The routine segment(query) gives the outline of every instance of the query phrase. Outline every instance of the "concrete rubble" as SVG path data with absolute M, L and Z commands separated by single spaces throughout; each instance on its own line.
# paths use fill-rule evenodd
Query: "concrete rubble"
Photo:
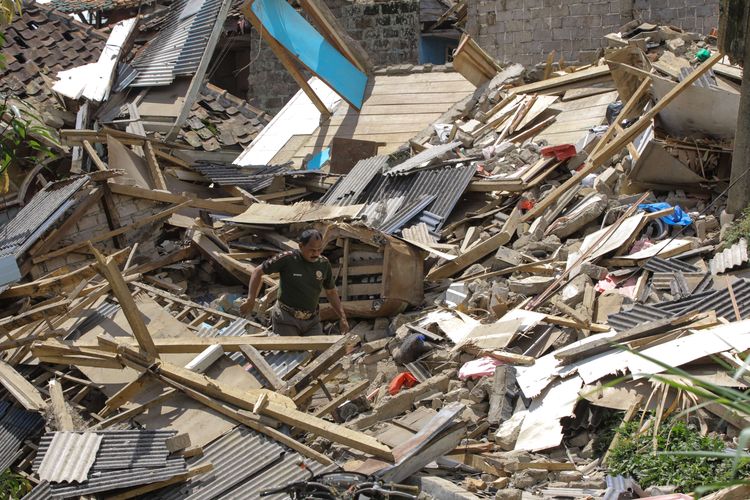
M 606 468 L 612 438 L 606 426 L 613 415 L 647 422 L 677 396 L 651 386 L 666 369 L 652 359 L 716 380 L 724 372 L 716 359 L 739 367 L 750 346 L 750 292 L 746 235 L 728 243 L 723 238 L 732 137 L 712 135 L 704 112 L 689 105 L 692 93 L 712 90 L 711 99 L 736 98 L 739 67 L 718 60 L 715 37 L 637 21 L 605 37 L 606 48 L 592 65 L 561 67 L 551 59 L 535 69 L 483 60 L 474 41 L 463 41 L 456 66 L 477 87 L 391 152 L 376 144 L 336 143 L 328 159 L 306 150 L 304 162 L 240 166 L 225 161 L 288 124 L 213 86 L 204 87 L 181 128 L 170 131 L 136 112 L 131 95 L 114 89 L 91 116 L 55 130 L 55 179 L 30 189 L 23 173 L 11 172 L 16 198 L 2 232 L 0 379 L 0 434 L 13 437 L 0 462 L 33 485 L 29 498 L 239 498 L 256 498 L 260 490 L 306 479 L 309 471 L 355 471 L 411 486 L 422 498 L 449 499 L 624 498 Z M 268 314 L 278 291 L 277 276 L 266 276 L 257 309 L 249 318 L 239 313 L 251 272 L 268 257 L 297 247 L 295 235 L 311 226 L 321 230 L 352 331 L 342 334 L 331 308 L 322 297 L 323 337 L 272 336 Z M 707 404 L 692 417 L 734 446 L 749 417 Z M 144 442 L 145 457 L 117 458 L 111 448 L 126 431 Z M 82 464 L 48 472 L 56 453 L 76 455 Z M 396 79 L 403 68 L 378 68 L 373 74 Z M 744 378 L 723 378 L 722 385 L 745 390 Z M 22 430 L 12 427 L 11 411 L 30 423 Z M 456 75 L 422 68 L 407 75 Z M 139 43 L 123 52 L 148 50 Z M 117 478 L 106 484 L 102 470 Z M 679 125 L 687 116 L 692 130 Z

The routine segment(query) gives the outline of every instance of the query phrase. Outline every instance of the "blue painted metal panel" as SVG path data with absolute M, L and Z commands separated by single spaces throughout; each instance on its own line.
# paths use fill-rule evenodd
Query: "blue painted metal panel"
M 333 89 L 343 98 L 357 109 L 361 109 L 368 77 L 358 69 L 329 43 L 298 13 L 284 0 L 255 0 L 251 8 L 269 34 Z

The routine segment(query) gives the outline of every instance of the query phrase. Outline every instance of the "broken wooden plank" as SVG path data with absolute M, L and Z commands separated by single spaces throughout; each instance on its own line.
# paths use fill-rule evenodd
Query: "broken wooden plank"
M 296 394 L 302 390 L 314 379 L 338 361 L 345 352 L 348 346 L 357 342 L 358 338 L 355 334 L 349 334 L 342 337 L 333 345 L 307 365 L 290 380 L 285 385 L 284 392 L 291 395 Z
M 195 208 L 202 209 L 214 212 L 236 215 L 244 213 L 247 207 L 243 205 L 210 199 L 202 199 L 194 196 L 180 195 L 167 192 L 145 189 L 140 187 L 114 183 L 109 185 L 113 193 L 128 196 L 166 203 L 180 204 L 187 202 L 188 206 Z
M 44 399 L 38 389 L 6 362 L 0 360 L 0 383 L 27 411 L 43 411 L 47 406 Z
M 342 404 L 347 401 L 357 396 L 367 388 L 370 384 L 369 380 L 363 380 L 348 389 L 332 400 L 327 403 L 323 406 L 315 411 L 314 414 L 317 417 L 322 417 L 332 412 Z
M 162 338 L 152 339 L 157 350 L 162 353 L 198 353 L 213 345 L 220 345 L 225 352 L 241 352 L 240 345 L 250 345 L 259 350 L 306 351 L 323 351 L 339 343 L 344 337 L 337 335 L 309 336 L 260 336 L 247 335 L 234 337 L 197 337 L 189 338 Z M 116 348 L 106 344 L 100 345 L 94 341 L 86 340 L 80 340 L 65 344 L 59 343 L 64 347 L 98 349 L 102 352 L 115 352 Z M 123 339 L 122 344 L 131 347 L 137 347 L 137 342 Z M 43 343 L 38 346 L 53 345 L 49 342 Z
M 484 241 L 475 245 L 466 253 L 434 269 L 427 275 L 426 279 L 432 281 L 448 278 L 482 258 L 497 250 L 497 248 L 508 243 L 517 227 L 521 217 L 521 211 L 517 206 L 511 213 L 508 219 L 502 227 L 501 231 Z
M 165 179 L 158 162 L 155 152 L 156 150 L 151 142 L 147 141 L 144 147 L 144 152 L 147 166 L 156 189 L 161 190 L 168 190 Z
M 50 380 L 48 385 L 51 403 L 51 407 L 57 426 L 57 431 L 74 431 L 75 429 L 71 415 L 67 407 L 60 382 L 56 379 Z
M 284 382 L 275 372 L 258 350 L 250 344 L 244 344 L 239 346 L 240 349 L 246 358 L 268 382 L 274 390 L 279 390 L 284 386 Z

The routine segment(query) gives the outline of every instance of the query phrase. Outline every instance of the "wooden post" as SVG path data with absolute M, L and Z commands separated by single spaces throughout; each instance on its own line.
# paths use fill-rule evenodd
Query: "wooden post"
M 137 307 L 124 279 L 111 256 L 106 258 L 90 244 L 90 249 L 97 261 L 100 272 L 106 278 L 119 302 L 122 309 L 137 341 L 142 350 L 145 351 L 149 358 L 158 358 L 159 355 L 141 314 Z

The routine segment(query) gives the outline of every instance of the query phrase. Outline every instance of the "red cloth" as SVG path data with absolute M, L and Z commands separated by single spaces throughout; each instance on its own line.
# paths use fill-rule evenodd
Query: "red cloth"
M 409 372 L 402 372 L 393 378 L 389 386 L 389 395 L 395 395 L 404 387 L 409 388 L 413 387 L 418 384 L 418 380 Z

